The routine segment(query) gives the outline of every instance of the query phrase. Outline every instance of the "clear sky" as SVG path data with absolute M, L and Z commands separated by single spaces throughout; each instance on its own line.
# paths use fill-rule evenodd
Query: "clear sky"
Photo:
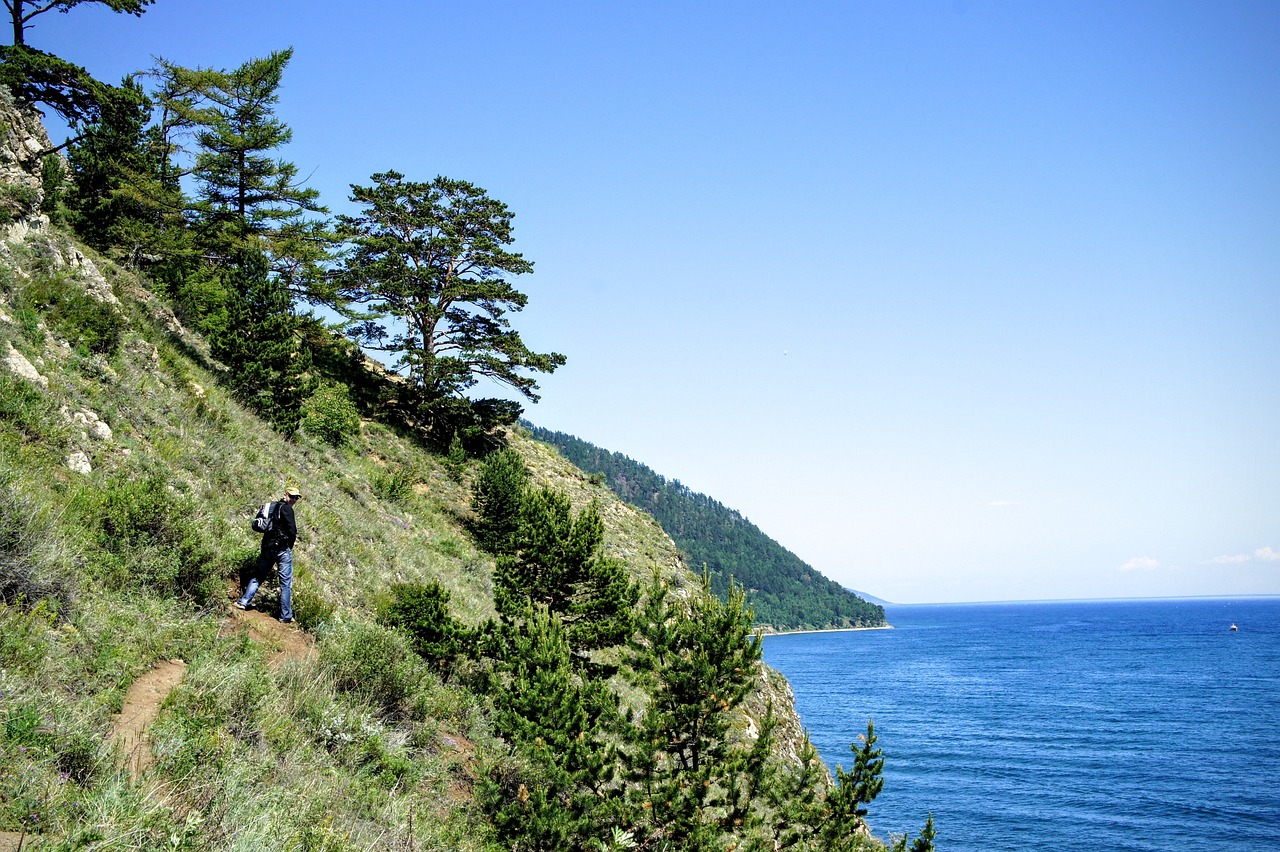
M 441 174 L 477 183 L 515 210 L 516 245 L 537 268 L 518 282 L 531 304 L 514 322 L 532 349 L 565 353 L 569 364 L 541 381 L 543 397 L 525 416 L 633 458 L 734 508 L 833 580 L 896 602 L 1280 593 L 1280 2 L 1021 2 L 464 2 L 293 0 L 158 0 L 141 19 L 87 6 L 38 18 L 27 39 L 113 82 L 161 56 L 183 65 L 226 67 L 292 45 L 279 112 L 296 136 L 286 153 L 336 213 L 349 210 L 348 185 L 390 168 L 422 181 Z

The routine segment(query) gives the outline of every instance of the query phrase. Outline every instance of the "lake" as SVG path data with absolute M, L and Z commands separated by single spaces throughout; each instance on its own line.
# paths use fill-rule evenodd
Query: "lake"
M 1254 850 L 1280 847 L 1280 598 L 1248 598 L 898 606 L 885 608 L 894 629 L 771 636 L 764 641 L 765 660 L 791 681 L 801 719 L 828 766 L 853 764 L 849 746 L 872 718 L 886 759 L 884 791 L 870 807 L 869 821 L 876 835 L 918 833 L 930 811 L 934 816 L 939 850 L 1103 849 L 1108 850 Z

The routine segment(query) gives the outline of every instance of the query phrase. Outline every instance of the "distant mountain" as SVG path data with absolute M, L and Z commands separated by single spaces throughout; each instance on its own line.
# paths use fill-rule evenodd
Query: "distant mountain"
M 864 592 L 845 587 L 847 591 L 871 603 L 883 606 L 893 606 L 893 602 L 882 599 Z
M 572 463 L 588 474 L 603 476 L 604 483 L 624 501 L 651 514 L 685 554 L 695 571 L 706 564 L 714 593 L 724 598 L 732 578 L 745 588 L 758 626 L 779 630 L 815 629 L 885 625 L 884 607 L 868 601 L 819 573 L 738 513 L 708 496 L 691 491 L 677 480 L 670 480 L 624 455 L 601 448 L 573 436 L 521 422 L 534 439 L 554 446 Z

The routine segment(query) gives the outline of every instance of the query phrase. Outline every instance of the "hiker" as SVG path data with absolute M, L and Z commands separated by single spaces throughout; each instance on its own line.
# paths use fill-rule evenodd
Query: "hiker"
M 233 604 L 237 609 L 244 610 L 248 608 L 268 572 L 278 563 L 278 574 L 281 588 L 279 621 L 290 624 L 294 621 L 291 597 L 293 557 L 292 548 L 296 540 L 297 530 L 293 506 L 301 499 L 301 493 L 294 487 L 288 487 L 283 498 L 273 506 L 271 530 L 264 533 L 260 553 L 242 596 Z

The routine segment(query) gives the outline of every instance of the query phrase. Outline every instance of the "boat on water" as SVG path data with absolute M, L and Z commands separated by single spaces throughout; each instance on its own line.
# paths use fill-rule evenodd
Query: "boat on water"
M 1238 626 L 1234 623 L 1232 623 L 1229 628 L 1230 631 L 1235 632 L 1239 630 Z

